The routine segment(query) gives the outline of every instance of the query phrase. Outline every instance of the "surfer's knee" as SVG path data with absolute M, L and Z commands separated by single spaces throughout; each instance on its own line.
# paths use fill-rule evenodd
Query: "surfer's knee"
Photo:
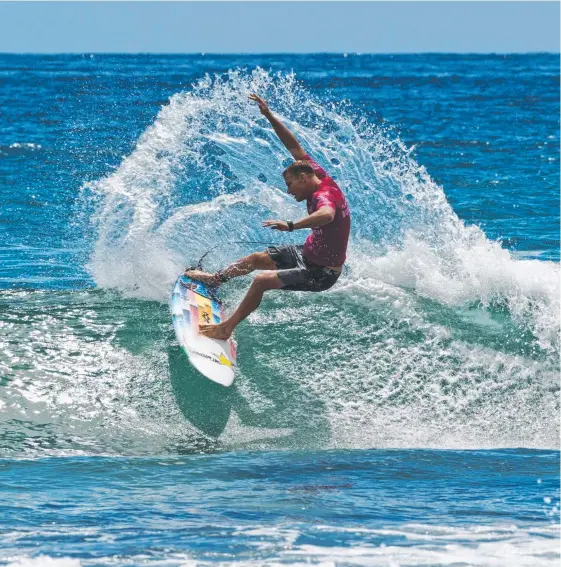
M 250 262 L 253 268 L 257 270 L 269 270 L 276 269 L 276 264 L 271 258 L 268 252 L 265 251 L 261 252 L 256 252 L 252 253 L 249 257 Z
M 261 291 L 265 291 L 271 289 L 279 289 L 282 285 L 282 283 L 278 277 L 276 273 L 259 273 L 254 279 L 252 285 L 253 288 Z

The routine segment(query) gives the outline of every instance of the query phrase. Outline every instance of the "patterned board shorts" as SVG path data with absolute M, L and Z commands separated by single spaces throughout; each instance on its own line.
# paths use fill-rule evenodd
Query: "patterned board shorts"
M 282 290 L 321 292 L 328 289 L 335 284 L 340 275 L 338 271 L 308 262 L 302 255 L 303 245 L 289 245 L 279 247 L 273 246 L 267 247 L 267 252 L 276 265 L 278 269 L 277 275 L 283 284 Z

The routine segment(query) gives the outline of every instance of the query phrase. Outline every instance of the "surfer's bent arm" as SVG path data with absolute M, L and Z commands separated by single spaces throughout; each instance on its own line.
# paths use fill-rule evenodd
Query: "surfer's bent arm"
M 299 229 L 319 227 L 332 222 L 335 216 L 335 210 L 330 207 L 326 206 L 322 207 L 310 215 L 298 221 L 293 223 L 294 229 Z
M 327 224 L 333 221 L 335 216 L 335 210 L 328 206 L 324 206 L 308 216 L 296 222 L 292 223 L 292 230 L 319 227 Z M 273 220 L 262 222 L 263 227 L 268 227 L 274 230 L 289 231 L 289 224 L 287 221 Z
M 260 111 L 267 119 L 269 121 L 278 137 L 283 144 L 289 151 L 295 160 L 301 160 L 306 159 L 307 155 L 291 131 L 274 115 L 265 102 L 265 101 L 256 95 L 250 95 L 250 99 L 258 103 Z

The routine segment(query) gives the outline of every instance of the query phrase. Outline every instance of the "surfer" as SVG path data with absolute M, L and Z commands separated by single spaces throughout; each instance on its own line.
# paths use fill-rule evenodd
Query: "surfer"
M 293 134 L 273 113 L 263 99 L 254 93 L 248 98 L 258 104 L 261 114 L 267 118 L 279 138 L 295 160 L 282 173 L 288 192 L 298 202 L 306 200 L 308 215 L 298 221 L 282 220 L 267 220 L 262 223 L 263 227 L 286 232 L 303 229 L 313 230 L 303 245 L 271 246 L 264 251 L 255 252 L 212 274 L 196 270 L 187 270 L 184 275 L 209 285 L 218 286 L 233 278 L 245 275 L 256 270 L 263 270 L 254 279 L 246 295 L 234 313 L 224 322 L 214 325 L 200 325 L 199 332 L 211 338 L 228 339 L 236 326 L 258 307 L 265 292 L 269 290 L 304 291 L 320 292 L 331 288 L 340 276 L 345 259 L 350 229 L 350 211 L 344 195 L 336 183 L 303 149 Z

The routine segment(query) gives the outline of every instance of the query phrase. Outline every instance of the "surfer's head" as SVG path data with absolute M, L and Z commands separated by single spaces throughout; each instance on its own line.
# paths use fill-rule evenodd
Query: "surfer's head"
M 283 175 L 287 188 L 287 192 L 295 198 L 299 202 L 309 198 L 315 192 L 320 181 L 316 176 L 313 168 L 308 161 L 299 160 L 294 162 L 284 170 Z

